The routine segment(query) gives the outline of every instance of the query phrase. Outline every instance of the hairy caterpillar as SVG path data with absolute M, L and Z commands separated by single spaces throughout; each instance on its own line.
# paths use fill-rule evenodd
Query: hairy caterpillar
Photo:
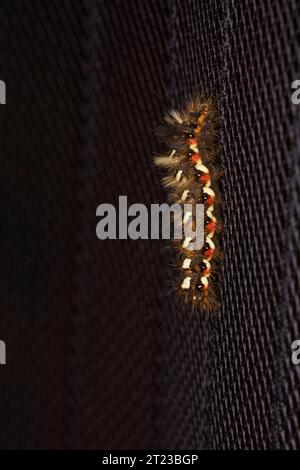
M 198 97 L 188 103 L 182 111 L 171 110 L 165 117 L 165 125 L 160 127 L 158 131 L 169 149 L 169 153 L 155 158 L 156 165 L 165 168 L 169 174 L 163 178 L 163 184 L 169 189 L 170 202 L 182 204 L 188 203 L 193 205 L 204 204 L 205 218 L 204 246 L 198 250 L 189 250 L 189 240 L 184 239 L 174 243 L 175 249 L 177 270 L 176 275 L 176 283 L 177 291 L 184 300 L 205 311 L 211 311 L 219 307 L 218 292 L 220 259 L 219 236 L 221 227 L 220 218 L 221 199 L 218 187 L 221 172 L 217 164 L 217 145 L 218 123 L 216 107 L 211 99 L 203 100 Z

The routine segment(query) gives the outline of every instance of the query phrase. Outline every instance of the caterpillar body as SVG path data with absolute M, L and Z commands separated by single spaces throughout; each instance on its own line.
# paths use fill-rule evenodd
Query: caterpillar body
M 168 174 L 163 179 L 163 183 L 169 191 L 169 202 L 183 204 L 190 203 L 193 207 L 197 204 L 203 204 L 205 216 L 204 225 L 204 243 L 201 249 L 189 249 L 189 240 L 185 238 L 174 243 L 176 262 L 176 289 L 185 302 L 191 303 L 193 307 L 199 308 L 205 311 L 212 311 L 219 307 L 219 278 L 221 254 L 219 240 L 221 225 L 220 217 L 222 201 L 219 189 L 220 169 L 217 163 L 218 149 L 217 141 L 218 135 L 218 121 L 216 107 L 211 99 L 204 100 L 198 97 L 188 103 L 182 111 L 171 110 L 165 117 L 165 124 L 159 128 L 158 132 L 163 139 L 169 150 L 168 155 L 161 155 L 155 158 L 155 164 L 166 169 Z

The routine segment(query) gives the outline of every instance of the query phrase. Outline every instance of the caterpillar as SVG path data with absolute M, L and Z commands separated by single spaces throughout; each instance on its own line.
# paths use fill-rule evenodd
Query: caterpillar
M 204 204 L 204 245 L 199 249 L 189 249 L 189 241 L 185 238 L 173 242 L 177 268 L 175 277 L 176 289 L 183 301 L 192 304 L 193 308 L 198 308 L 206 312 L 219 308 L 219 283 L 221 252 L 219 239 L 222 226 L 221 215 L 222 200 L 219 187 L 219 181 L 222 175 L 218 162 L 218 122 L 217 109 L 212 99 L 204 99 L 197 97 L 185 105 L 184 109 L 178 111 L 173 109 L 169 111 L 165 117 L 165 124 L 158 128 L 158 132 L 168 149 L 168 153 L 154 158 L 155 164 L 165 169 L 168 174 L 162 179 L 164 186 L 169 190 L 169 199 L 171 203 L 183 204 L 190 203 L 194 208 L 196 204 Z

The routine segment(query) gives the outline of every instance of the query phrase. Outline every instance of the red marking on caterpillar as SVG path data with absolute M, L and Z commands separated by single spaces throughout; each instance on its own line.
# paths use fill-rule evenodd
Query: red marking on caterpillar
M 217 163 L 217 146 L 218 124 L 217 111 L 212 99 L 204 100 L 198 97 L 186 105 L 184 109 L 180 111 L 171 110 L 165 117 L 166 124 L 159 128 L 158 132 L 162 137 L 169 149 L 169 154 L 155 158 L 155 163 L 167 170 L 168 174 L 163 180 L 163 184 L 170 190 L 170 202 L 183 204 L 188 203 L 194 206 L 198 203 L 204 204 L 205 209 L 205 225 L 204 246 L 199 250 L 189 250 L 187 239 L 174 242 L 175 252 L 177 261 L 176 278 L 177 290 L 180 296 L 187 302 L 206 311 L 214 310 L 219 307 L 218 290 L 221 255 L 219 245 L 221 198 L 218 186 L 221 173 Z

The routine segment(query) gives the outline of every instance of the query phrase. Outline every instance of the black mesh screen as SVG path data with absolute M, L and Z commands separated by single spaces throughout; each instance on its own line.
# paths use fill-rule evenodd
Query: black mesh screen
M 291 342 L 300 336 L 299 301 L 299 185 L 299 110 L 291 101 L 291 84 L 300 74 L 300 8 L 296 0 L 203 1 L 166 0 L 101 0 L 61 1 L 1 0 L 0 79 L 7 83 L 7 104 L 1 107 L 1 257 L 0 336 L 7 344 L 7 366 L 1 366 L 0 448 L 170 448 L 175 449 L 300 448 L 299 366 L 291 365 Z M 103 202 L 117 204 L 119 195 L 127 195 L 129 203 L 141 202 L 147 205 L 166 200 L 150 155 L 162 149 L 153 132 L 168 106 L 178 106 L 196 92 L 217 98 L 221 121 L 220 153 L 223 170 L 224 213 L 222 309 L 209 317 L 179 305 L 173 296 L 168 296 L 170 251 L 163 241 L 123 240 L 99 241 L 96 237 L 96 207 Z

